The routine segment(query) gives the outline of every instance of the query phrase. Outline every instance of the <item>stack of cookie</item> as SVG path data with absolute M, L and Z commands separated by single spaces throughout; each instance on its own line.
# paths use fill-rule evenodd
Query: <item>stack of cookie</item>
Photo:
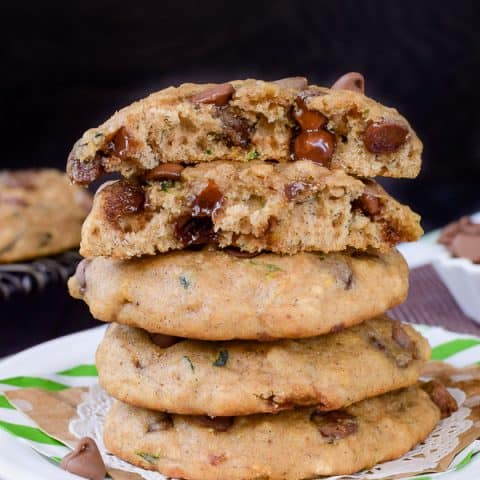
M 123 109 L 98 128 L 87 131 L 74 147 L 67 165 L 72 181 L 87 185 L 105 172 L 119 172 L 124 178 L 104 185 L 96 194 L 94 206 L 83 227 L 81 253 L 86 257 L 69 283 L 72 296 L 85 300 L 96 319 L 113 322 L 97 352 L 97 363 L 101 384 L 116 400 L 104 427 L 105 446 L 118 457 L 144 468 L 187 479 L 303 479 L 321 475 L 346 474 L 401 455 L 427 436 L 445 412 L 454 406 L 446 391 L 434 384 L 436 405 L 417 383 L 420 371 L 430 354 L 426 340 L 412 328 L 386 317 L 383 312 L 405 300 L 408 287 L 408 269 L 395 244 L 416 239 L 422 234 L 418 215 L 392 198 L 371 178 L 375 176 L 416 177 L 420 167 L 421 143 L 405 119 L 395 110 L 382 106 L 363 95 L 363 78 L 358 74 L 346 74 L 330 89 L 309 85 L 303 77 L 271 82 L 248 80 L 216 85 L 187 85 L 166 89 Z

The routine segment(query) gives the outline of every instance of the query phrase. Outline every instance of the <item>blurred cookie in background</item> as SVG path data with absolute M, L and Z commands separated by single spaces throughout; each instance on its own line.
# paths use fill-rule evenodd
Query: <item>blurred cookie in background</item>
M 59 253 L 78 246 L 80 242 L 80 232 L 82 223 L 91 208 L 91 196 L 87 191 L 71 184 L 65 175 L 54 169 L 0 171 L 0 223 L 2 227 L 0 231 L 0 263 L 17 262 Z

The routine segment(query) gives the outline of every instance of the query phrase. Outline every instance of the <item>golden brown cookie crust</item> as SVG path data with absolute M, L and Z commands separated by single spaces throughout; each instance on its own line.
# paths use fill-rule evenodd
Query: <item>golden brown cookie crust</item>
M 91 207 L 91 196 L 81 188 L 71 185 L 65 174 L 52 169 L 37 170 L 0 171 L 0 263 L 16 262 L 58 253 L 79 246 L 81 225 Z
M 428 435 L 440 419 L 440 410 L 420 387 L 411 387 L 360 402 L 341 410 L 324 414 L 314 412 L 315 408 L 300 408 L 281 412 L 275 415 L 265 414 L 236 417 L 225 432 L 202 426 L 197 417 L 173 415 L 167 418 L 163 413 L 140 409 L 116 401 L 108 414 L 104 428 L 105 445 L 111 453 L 135 465 L 151 470 L 156 470 L 168 476 L 193 480 L 245 480 L 249 479 L 290 480 L 313 478 L 323 475 L 350 474 L 384 461 L 400 457 Z
M 184 337 L 210 340 L 295 338 L 315 336 L 343 327 L 348 327 L 380 314 L 405 300 L 408 288 L 408 268 L 401 254 L 394 250 L 386 254 L 328 254 L 302 253 L 292 256 L 262 254 L 252 258 L 236 258 L 222 251 L 206 249 L 196 252 L 182 251 L 127 261 L 99 257 L 82 262 L 69 282 L 71 296 L 83 299 L 88 305 L 93 316 L 99 320 L 139 327 L 149 331 Z
M 213 84 L 183 84 L 177 88 L 171 87 L 155 93 L 120 110 L 103 124 L 87 131 L 75 145 L 69 157 L 67 169 L 72 179 L 80 183 L 89 183 L 105 171 L 119 171 L 125 176 L 140 175 L 164 162 L 208 162 L 217 160 L 251 161 L 253 158 L 262 161 L 273 159 L 288 163 L 292 157 L 292 146 L 294 147 L 302 132 L 306 136 L 301 152 L 308 151 L 304 157 L 293 148 L 293 158 L 311 158 L 308 142 L 323 141 L 323 148 L 329 152 L 327 160 L 320 160 L 324 165 L 334 169 L 340 168 L 348 173 L 369 178 L 377 175 L 414 178 L 420 170 L 422 144 L 408 123 L 395 109 L 383 106 L 359 92 L 298 84 L 286 84 L 249 79 L 229 82 L 229 84 L 219 86 Z M 325 123 L 319 126 L 296 121 L 293 112 L 302 101 L 300 108 L 325 118 Z M 205 98 L 205 91 L 231 88 L 231 96 Z
M 426 340 L 410 326 L 382 316 L 336 333 L 306 339 L 269 342 L 244 341 L 214 342 L 183 340 L 165 348 L 157 345 L 146 331 L 116 324 L 110 326 L 97 351 L 96 360 L 100 383 L 112 396 L 126 403 L 143 408 L 189 415 L 234 416 L 258 413 L 274 413 L 301 405 L 314 405 L 322 411 L 336 410 L 369 397 L 412 385 L 417 381 L 422 367 L 429 357 L 430 349 Z
M 303 251 L 340 251 L 350 248 L 364 250 L 372 248 L 387 252 L 400 241 L 416 241 L 422 233 L 419 216 L 393 199 L 374 180 L 360 180 L 337 170 L 332 171 L 310 161 L 300 161 L 284 164 L 272 164 L 255 161 L 249 163 L 227 162 L 213 162 L 186 168 L 180 173 L 178 180 L 149 181 L 145 183 L 123 181 L 106 185 L 96 195 L 93 208 L 83 227 L 82 233 L 81 254 L 86 257 L 105 256 L 120 258 L 156 254 L 196 244 L 213 242 L 222 247 L 233 246 L 249 252 L 269 251 L 285 254 L 293 254 Z

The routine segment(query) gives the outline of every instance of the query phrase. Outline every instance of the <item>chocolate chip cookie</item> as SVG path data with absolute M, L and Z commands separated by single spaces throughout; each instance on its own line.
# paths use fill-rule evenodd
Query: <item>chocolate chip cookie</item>
M 297 77 L 274 82 L 267 82 L 253 79 L 232 81 L 224 84 L 185 84 L 165 89 L 120 110 L 99 127 L 88 130 L 74 146 L 68 160 L 67 169 L 71 179 L 79 184 L 88 184 L 106 172 L 121 172 L 125 177 L 146 175 L 165 163 L 195 163 L 222 160 L 246 162 L 253 160 L 286 162 L 309 159 L 327 168 L 342 169 L 351 174 L 365 177 L 384 176 L 413 178 L 418 174 L 421 162 L 422 144 L 405 118 L 394 109 L 386 107 L 365 96 L 360 90 L 363 84 L 358 78 L 339 81 L 330 89 L 308 84 L 306 79 Z
M 321 411 L 335 410 L 369 397 L 379 395 L 395 389 L 411 386 L 417 382 L 422 367 L 431 354 L 428 342 L 410 326 L 382 316 L 336 333 L 304 339 L 267 342 L 248 341 L 212 342 L 190 340 L 149 333 L 143 330 L 116 324 L 110 326 L 97 351 L 96 360 L 100 383 L 112 396 L 126 403 L 140 407 L 183 414 L 218 416 L 234 416 L 258 413 L 273 413 L 299 406 L 315 405 Z
M 440 419 L 440 410 L 425 391 L 418 387 L 410 387 L 357 403 L 343 409 L 325 413 L 315 408 L 299 408 L 274 414 L 263 414 L 235 417 L 217 417 L 173 415 L 142 409 L 118 402 L 114 403 L 107 417 L 104 428 L 104 442 L 110 452 L 135 465 L 160 472 L 167 476 L 192 480 L 246 480 L 250 479 L 275 480 L 292 480 L 314 478 L 324 475 L 350 474 L 384 461 L 399 457 L 426 438 Z
M 242 258 L 239 251 L 224 251 L 206 248 L 200 251 L 179 251 L 156 256 L 123 261 L 102 257 L 82 261 L 69 283 L 70 295 L 85 300 L 96 319 L 143 328 L 148 331 L 176 336 L 209 340 L 294 338 L 315 336 L 355 324 L 380 314 L 406 299 L 408 287 L 408 269 L 403 257 L 395 250 L 385 254 L 336 253 L 332 254 L 301 253 L 289 257 L 265 253 L 251 258 Z
M 160 166 L 143 181 L 122 181 L 108 184 L 97 193 L 92 211 L 85 223 L 82 233 L 81 254 L 86 257 L 99 256 L 127 258 L 209 243 L 214 243 L 222 247 L 234 246 L 248 252 L 271 251 L 284 254 L 292 254 L 302 251 L 340 251 L 350 247 L 361 251 L 370 248 L 386 251 L 399 242 L 417 240 L 422 233 L 419 216 L 393 199 L 375 181 L 357 179 L 339 170 L 332 171 L 309 160 L 300 160 L 292 163 L 275 164 L 253 161 L 249 163 L 229 162 L 215 162 L 184 168 L 179 165 L 167 164 Z
M 65 175 L 55 170 L 50 169 L 38 170 L 0 171 L 0 263 L 16 262 L 58 253 L 68 249 L 78 247 L 80 240 L 81 225 L 91 207 L 91 195 L 77 186 L 72 186 Z

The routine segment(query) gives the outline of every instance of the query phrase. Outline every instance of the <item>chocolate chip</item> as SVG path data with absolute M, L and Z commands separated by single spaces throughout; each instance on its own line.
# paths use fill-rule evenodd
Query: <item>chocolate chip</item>
M 368 151 L 379 154 L 386 153 L 391 153 L 397 151 L 405 142 L 409 131 L 406 126 L 390 121 L 372 122 L 367 128 L 364 135 L 364 144 Z
M 147 433 L 151 433 L 160 431 L 164 431 L 168 430 L 172 428 L 174 424 L 172 416 L 169 414 L 160 412 L 156 414 L 155 419 L 150 422 L 148 428 Z
M 142 212 L 144 208 L 145 197 L 143 189 L 141 185 L 125 180 L 121 180 L 105 187 L 102 194 L 105 195 L 104 204 L 105 217 L 112 223 L 118 225 L 122 217 L 136 214 Z
M 223 126 L 223 138 L 228 147 L 236 146 L 244 148 L 250 144 L 251 140 L 252 128 L 247 120 L 234 114 L 229 108 L 218 108 L 218 115 L 222 122 Z
M 310 160 L 328 168 L 335 149 L 335 136 L 331 133 L 325 130 L 320 130 L 318 131 L 305 131 L 300 133 L 294 140 L 294 155 L 295 159 L 303 159 Z
M 233 95 L 235 91 L 232 85 L 226 83 L 224 84 L 217 85 L 197 94 L 192 98 L 192 102 L 196 104 L 213 104 L 217 106 L 222 106 L 227 104 Z
M 70 179 L 75 183 L 82 185 L 87 185 L 91 183 L 101 176 L 104 172 L 102 164 L 102 159 L 100 155 L 97 155 L 91 160 L 83 162 L 78 159 L 73 157 L 75 151 L 75 147 L 68 160 L 67 167 L 67 172 Z
M 417 348 L 415 343 L 410 338 L 403 328 L 400 322 L 395 322 L 392 326 L 392 339 L 401 350 L 395 347 L 393 343 L 387 343 L 374 331 L 368 332 L 368 339 L 371 344 L 386 354 L 389 358 L 393 360 L 399 368 L 407 368 L 417 356 Z
M 357 72 L 349 72 L 342 76 L 332 85 L 331 90 L 346 90 L 355 91 L 360 93 L 364 93 L 365 87 L 365 81 L 363 75 Z
M 234 247 L 228 247 L 223 249 L 224 252 L 234 257 L 239 258 L 244 258 L 248 259 L 249 258 L 253 258 L 259 255 L 261 253 L 259 252 L 246 252 Z
M 151 333 L 150 336 L 153 343 L 162 348 L 167 348 L 181 341 L 182 339 L 183 338 L 179 337 L 167 335 L 157 333 L 155 334 Z
M 195 197 L 191 205 L 193 217 L 212 217 L 221 206 L 223 199 L 223 195 L 218 188 L 215 182 L 209 179 L 206 187 L 197 195 Z
M 106 468 L 97 446 L 94 440 L 88 437 L 85 437 L 80 439 L 76 448 L 62 459 L 60 466 L 63 469 L 69 472 L 91 480 L 104 480 L 106 473 Z
M 181 174 L 184 169 L 183 165 L 172 163 L 163 163 L 145 173 L 145 179 L 149 181 L 174 180 L 178 180 L 181 178 Z
M 307 78 L 303 77 L 289 77 L 281 79 L 271 82 L 283 88 L 286 88 L 296 90 L 305 90 L 308 86 L 308 82 Z
M 383 237 L 385 241 L 386 242 L 392 246 L 393 246 L 399 243 L 401 239 L 401 236 L 393 226 L 389 224 L 384 224 L 382 228 Z
M 203 426 L 214 430 L 220 432 L 224 432 L 228 430 L 232 426 L 234 422 L 234 417 L 223 417 L 219 416 L 215 417 L 204 415 L 202 416 L 197 416 L 193 417 L 199 424 Z
M 399 346 L 403 349 L 409 352 L 416 352 L 416 345 L 414 341 L 410 337 L 405 330 L 400 322 L 398 320 L 392 324 L 392 338 L 397 344 Z
M 292 113 L 293 116 L 300 126 L 302 130 L 311 131 L 318 130 L 325 126 L 329 122 L 326 116 L 319 112 L 310 110 L 307 107 L 305 101 L 300 97 L 296 97 Z
M 184 246 L 197 245 L 202 245 L 215 240 L 215 234 L 211 218 L 207 217 L 192 217 L 188 214 L 187 216 L 183 216 L 178 219 L 175 226 L 175 236 Z
M 300 181 L 296 182 L 295 182 L 288 184 L 287 183 L 284 187 L 284 191 L 286 198 L 290 201 L 291 201 L 296 198 L 297 195 L 302 192 L 311 188 L 312 186 L 311 184 Z
M 75 278 L 78 284 L 79 290 L 80 295 L 84 295 L 87 289 L 86 272 L 86 270 L 91 261 L 90 259 L 83 259 L 78 265 L 75 274 Z
M 310 420 L 317 425 L 318 430 L 322 436 L 327 438 L 332 441 L 344 438 L 357 432 L 358 430 L 358 425 L 356 417 L 344 411 L 340 410 L 328 412 L 323 412 L 319 410 L 314 410 L 310 416 Z
M 367 193 L 363 193 L 359 198 L 355 199 L 352 203 L 352 207 L 360 210 L 367 216 L 372 217 L 379 213 L 381 209 L 380 199 L 371 194 Z
M 459 408 L 456 401 L 451 395 L 443 384 L 437 380 L 433 380 L 422 385 L 422 387 L 428 394 L 432 400 L 437 406 L 440 410 L 441 418 L 445 418 L 449 416 Z
M 108 156 L 112 155 L 122 160 L 130 158 L 133 151 L 137 144 L 133 137 L 130 135 L 125 127 L 120 127 L 114 134 L 107 138 L 104 146 L 101 150 L 101 152 Z

